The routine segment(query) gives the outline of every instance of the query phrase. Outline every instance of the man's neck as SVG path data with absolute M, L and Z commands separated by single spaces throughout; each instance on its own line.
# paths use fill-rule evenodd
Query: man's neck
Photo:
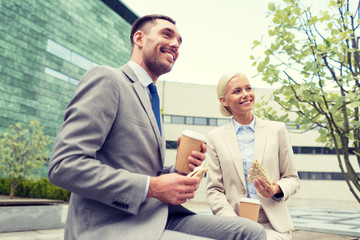
M 134 57 L 131 57 L 130 60 L 136 63 L 141 67 L 148 73 L 154 84 L 155 84 L 159 76 L 155 75 L 150 71 L 149 70 L 146 66 L 146 64 L 142 61 L 139 60 Z

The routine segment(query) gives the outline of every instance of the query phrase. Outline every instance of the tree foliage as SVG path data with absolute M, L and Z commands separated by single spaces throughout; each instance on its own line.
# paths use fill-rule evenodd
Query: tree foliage
M 28 179 L 35 178 L 34 171 L 45 164 L 49 154 L 46 148 L 47 145 L 51 144 L 51 140 L 49 140 L 49 136 L 44 134 L 43 129 L 39 122 L 35 121 L 29 122 L 28 128 L 23 128 L 19 122 L 14 125 L 10 125 L 8 129 L 4 133 L 0 135 L 0 174 L 3 176 L 8 177 L 10 188 L 10 197 L 13 198 L 15 190 L 21 179 Z
M 360 175 L 354 170 L 360 166 L 360 123 L 359 118 L 360 96 L 360 84 L 359 80 L 360 66 L 359 43 L 359 30 L 358 5 L 350 6 L 349 1 L 342 0 L 330 0 L 328 6 L 324 6 L 317 16 L 313 15 L 312 8 L 297 0 L 283 0 L 268 3 L 268 16 L 273 19 L 268 31 L 268 39 L 265 43 L 254 41 L 254 47 L 265 46 L 265 58 L 251 58 L 263 80 L 272 85 L 281 85 L 273 94 L 273 99 L 285 110 L 286 114 L 280 114 L 274 110 L 267 107 L 265 102 L 258 104 L 263 107 L 258 113 L 268 118 L 276 120 L 291 121 L 305 131 L 312 129 L 319 129 L 318 141 L 331 148 L 335 148 L 340 169 L 352 194 L 360 203 Z M 349 152 L 349 148 L 354 149 L 355 159 Z

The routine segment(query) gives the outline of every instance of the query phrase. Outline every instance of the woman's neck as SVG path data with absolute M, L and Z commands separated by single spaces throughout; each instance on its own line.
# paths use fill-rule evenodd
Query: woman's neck
M 234 116 L 235 120 L 239 123 L 243 125 L 249 125 L 252 121 L 254 117 L 252 113 L 251 112 L 241 115 Z

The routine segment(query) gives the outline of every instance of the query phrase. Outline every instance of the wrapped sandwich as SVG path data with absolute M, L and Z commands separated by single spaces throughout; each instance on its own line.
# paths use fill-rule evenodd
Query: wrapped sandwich
M 199 177 L 201 179 L 203 178 L 205 174 L 208 170 L 208 169 L 205 165 L 204 160 L 201 165 L 196 167 L 193 171 L 188 174 L 187 177 Z
M 272 186 L 273 182 L 267 174 L 265 170 L 257 160 L 254 160 L 251 166 L 249 171 L 247 180 L 252 183 L 256 180 L 260 178 L 261 178 L 266 181 L 270 186 L 271 184 Z

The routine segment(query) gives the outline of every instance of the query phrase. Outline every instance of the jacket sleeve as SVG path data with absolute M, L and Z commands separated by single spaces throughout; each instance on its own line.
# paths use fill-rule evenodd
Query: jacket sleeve
M 114 168 L 105 157 L 99 159 L 99 151 L 107 140 L 108 134 L 118 114 L 119 94 L 118 86 L 115 82 L 115 77 L 111 71 L 106 71 L 100 67 L 96 67 L 84 75 L 78 86 L 74 97 L 67 107 L 63 124 L 60 129 L 54 143 L 52 155 L 50 159 L 48 175 L 50 181 L 54 184 L 70 191 L 91 199 L 98 201 L 132 214 L 136 214 L 141 203 L 146 186 L 147 176 L 143 174 L 135 173 L 119 168 Z M 118 159 L 118 161 L 123 161 L 123 159 Z
M 300 182 L 297 171 L 295 167 L 294 158 L 290 137 L 285 126 L 285 124 L 281 124 L 281 127 L 279 131 L 279 139 L 280 143 L 279 156 L 279 160 L 280 180 L 277 181 L 277 183 L 283 191 L 284 196 L 282 201 L 286 201 L 288 199 L 296 193 L 300 187 Z
M 237 215 L 230 203 L 229 203 L 225 194 L 225 190 L 223 180 L 223 174 L 221 168 L 220 161 L 219 161 L 214 142 L 214 140 L 209 133 L 207 146 L 208 148 L 207 157 L 208 165 L 209 169 L 207 177 L 207 200 L 212 211 L 214 215 L 231 216 L 237 216 Z

